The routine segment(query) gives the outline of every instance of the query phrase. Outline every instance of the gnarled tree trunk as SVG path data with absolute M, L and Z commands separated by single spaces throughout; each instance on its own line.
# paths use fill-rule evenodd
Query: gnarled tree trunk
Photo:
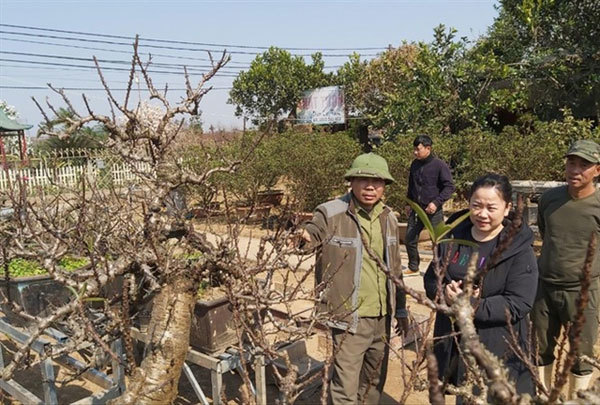
M 129 383 L 127 391 L 123 396 L 114 400 L 111 404 L 165 404 L 172 403 L 177 395 L 177 387 L 184 361 L 188 350 L 191 319 L 196 298 L 197 289 L 191 277 L 184 275 L 179 275 L 171 282 L 166 284 L 154 298 L 151 321 L 148 329 L 149 339 L 146 349 L 146 355 L 141 365 L 136 371 Z

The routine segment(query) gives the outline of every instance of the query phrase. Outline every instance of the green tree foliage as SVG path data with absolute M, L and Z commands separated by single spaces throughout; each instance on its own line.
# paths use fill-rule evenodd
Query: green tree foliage
M 397 48 L 391 48 L 370 62 L 360 62 L 359 55 L 353 55 L 338 73 L 338 81 L 345 86 L 350 109 L 361 112 L 368 120 L 386 131 L 389 138 L 401 133 L 427 132 L 431 134 L 455 134 L 466 128 L 492 129 L 499 133 L 505 125 L 514 125 L 523 114 L 533 113 L 534 117 L 546 121 L 558 119 L 562 116 L 561 109 L 569 107 L 575 118 L 591 118 L 597 120 L 600 114 L 600 3 L 596 0 L 564 1 L 550 0 L 502 0 L 500 4 L 498 17 L 487 33 L 472 43 L 463 38 L 456 38 L 456 31 L 440 25 L 436 28 L 432 42 L 404 43 Z
M 441 25 L 435 28 L 431 42 L 405 42 L 396 48 L 390 48 L 374 59 L 366 62 L 354 53 L 332 78 L 322 72 L 322 59 L 315 58 L 312 65 L 306 66 L 303 60 L 275 47 L 256 58 L 249 71 L 240 74 L 230 95 L 230 101 L 237 106 L 238 114 L 273 119 L 288 111 L 292 111 L 302 90 L 334 82 L 345 87 L 347 109 L 350 114 L 366 118 L 366 122 L 384 130 L 388 138 L 404 133 L 456 134 L 465 129 L 472 128 L 500 133 L 505 126 L 515 125 L 521 116 L 533 114 L 534 119 L 549 121 L 562 118 L 561 109 L 568 108 L 575 118 L 589 118 L 598 121 L 600 113 L 600 2 L 596 0 L 563 1 L 555 0 L 500 0 L 498 8 L 498 16 L 486 34 L 472 42 L 456 37 L 456 31 Z
M 386 129 L 388 137 L 401 133 L 425 132 L 451 134 L 472 126 L 483 127 L 498 125 L 500 121 L 500 113 L 522 111 L 525 106 L 523 90 L 514 79 L 516 70 L 505 63 L 488 48 L 481 46 L 470 47 L 465 38 L 456 39 L 456 31 L 440 25 L 434 31 L 434 40 L 430 43 L 405 43 L 398 48 L 391 48 L 370 62 L 362 70 L 354 69 L 357 82 L 351 87 L 354 103 L 376 126 Z M 352 60 L 343 67 L 347 70 L 357 63 Z
M 525 82 L 528 89 L 528 107 L 539 117 L 546 120 L 561 117 L 560 109 L 566 107 L 572 110 L 575 117 L 599 118 L 600 112 L 600 2 L 593 0 L 561 1 L 557 0 L 502 0 L 499 17 L 491 28 L 483 46 L 490 49 L 506 63 L 518 67 L 520 79 Z
M 236 106 L 236 115 L 252 117 L 255 124 L 264 122 L 273 123 L 284 114 L 293 111 L 303 91 L 328 85 L 332 82 L 333 75 L 323 73 L 324 64 L 321 53 L 312 54 L 312 64 L 307 65 L 302 57 L 292 55 L 286 51 L 272 46 L 270 49 L 256 57 L 252 62 L 248 71 L 241 72 L 233 83 L 228 102 Z
M 43 152 L 47 152 L 64 149 L 98 149 L 102 147 L 102 143 L 106 138 L 106 131 L 99 125 L 94 127 L 85 127 L 79 130 L 68 138 L 62 139 L 57 136 L 54 136 L 39 140 L 35 145 L 35 150 Z M 57 116 L 48 123 L 44 123 L 40 124 L 40 133 L 62 133 L 69 123 L 74 117 L 73 113 L 61 107 L 57 112 Z
M 398 48 L 390 48 L 379 57 L 371 61 L 361 71 L 353 94 L 357 108 L 367 117 L 379 127 L 388 127 L 395 129 L 399 126 L 407 124 L 405 120 L 412 113 L 403 110 L 403 117 L 397 116 L 401 107 L 397 103 L 402 100 L 407 102 L 410 97 L 407 93 L 407 83 L 413 79 L 413 72 L 416 56 L 419 50 L 413 45 L 405 44 Z M 396 103 L 396 108 L 392 107 Z M 396 121 L 400 119 L 402 123 Z
M 359 101 L 364 99 L 360 85 L 361 81 L 360 80 L 365 74 L 368 65 L 368 61 L 361 61 L 360 55 L 357 53 L 353 53 L 345 63 L 337 70 L 335 78 L 335 83 L 343 87 L 345 99 L 346 107 L 350 115 L 361 115 Z

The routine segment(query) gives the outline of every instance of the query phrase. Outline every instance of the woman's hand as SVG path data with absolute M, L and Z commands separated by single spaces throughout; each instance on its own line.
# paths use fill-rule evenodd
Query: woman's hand
M 452 280 L 449 284 L 446 285 L 445 290 L 445 298 L 446 302 L 448 305 L 452 305 L 456 299 L 456 298 L 459 294 L 463 292 L 462 287 L 461 289 L 462 283 L 461 281 L 456 281 Z

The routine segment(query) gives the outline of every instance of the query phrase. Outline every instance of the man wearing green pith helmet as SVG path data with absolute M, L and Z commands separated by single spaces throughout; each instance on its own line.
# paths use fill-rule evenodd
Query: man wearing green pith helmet
M 405 332 L 408 324 L 405 303 L 405 293 L 398 288 L 386 273 L 401 279 L 400 245 L 398 239 L 398 223 L 391 209 L 382 202 L 385 186 L 394 182 L 385 159 L 373 153 L 359 155 L 344 176 L 350 183 L 351 191 L 341 197 L 320 205 L 315 210 L 313 219 L 305 225 L 306 240 L 317 250 L 315 281 L 326 285 L 320 300 L 320 310 L 326 312 L 329 316 L 334 346 L 334 371 L 330 387 L 331 401 L 335 404 L 378 403 L 385 384 L 392 320 L 395 316 L 399 328 Z

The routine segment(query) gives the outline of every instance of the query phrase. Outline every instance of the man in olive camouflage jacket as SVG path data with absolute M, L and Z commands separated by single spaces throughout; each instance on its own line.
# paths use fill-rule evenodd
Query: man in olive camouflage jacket
M 326 285 L 321 297 L 320 309 L 330 315 L 334 347 L 334 371 L 330 387 L 331 399 L 334 404 L 379 403 L 386 376 L 392 318 L 397 318 L 398 327 L 405 332 L 408 326 L 404 291 L 398 288 L 386 272 L 398 280 L 402 279 L 397 219 L 392 210 L 381 201 L 386 185 L 394 182 L 384 158 L 372 153 L 358 155 L 345 177 L 350 182 L 351 191 L 345 195 L 317 207 L 312 220 L 305 225 L 305 238 L 317 251 L 315 283 Z

